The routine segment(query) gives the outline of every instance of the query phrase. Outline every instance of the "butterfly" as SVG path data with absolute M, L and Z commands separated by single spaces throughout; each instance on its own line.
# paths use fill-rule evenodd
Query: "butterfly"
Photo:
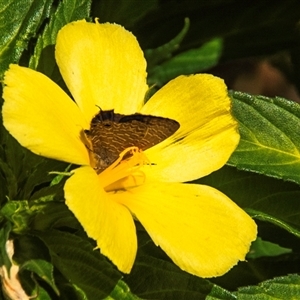
M 118 159 L 120 153 L 127 148 L 134 146 L 142 150 L 145 150 L 161 142 L 176 132 L 180 126 L 178 122 L 172 119 L 167 118 L 141 114 L 137 113 L 129 115 L 125 115 L 116 113 L 112 110 L 100 110 L 100 112 L 94 116 L 91 122 L 89 130 L 83 130 L 86 136 L 92 145 L 92 150 L 96 164 L 95 168 L 99 174 Z

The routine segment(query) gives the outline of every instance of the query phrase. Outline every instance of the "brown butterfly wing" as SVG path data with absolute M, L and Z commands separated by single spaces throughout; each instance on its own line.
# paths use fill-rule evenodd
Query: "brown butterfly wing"
M 115 114 L 113 110 L 106 111 L 100 111 L 92 120 L 90 130 L 84 131 L 92 143 L 94 155 L 97 162 L 97 169 L 101 172 L 116 160 L 122 151 L 129 147 L 135 146 L 143 150 L 145 150 L 161 142 L 174 133 L 179 127 L 179 123 L 173 120 L 165 118 L 147 115 L 137 114 L 127 115 Z
M 150 148 L 166 139 L 176 132 L 180 126 L 178 122 L 174 120 L 166 118 L 148 115 L 136 114 L 132 114 L 134 115 L 125 116 L 118 121 L 124 123 L 129 121 L 133 124 L 137 123 L 140 128 L 146 126 L 145 131 L 144 129 L 143 135 L 140 139 L 136 140 L 134 145 L 143 150 Z

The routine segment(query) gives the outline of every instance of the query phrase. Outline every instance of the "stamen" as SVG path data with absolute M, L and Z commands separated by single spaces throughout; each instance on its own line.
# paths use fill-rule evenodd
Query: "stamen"
M 106 191 L 110 191 L 123 190 L 128 186 L 135 186 L 141 184 L 141 178 L 143 183 L 145 180 L 145 176 L 143 172 L 139 170 L 141 166 L 151 163 L 149 161 L 142 151 L 137 147 L 129 147 L 120 153 L 119 158 L 111 165 L 101 173 L 99 175 L 102 183 Z M 125 159 L 123 158 L 130 152 L 130 157 Z

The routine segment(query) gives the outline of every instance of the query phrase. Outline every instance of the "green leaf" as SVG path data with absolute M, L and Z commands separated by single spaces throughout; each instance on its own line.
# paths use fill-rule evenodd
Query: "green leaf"
M 248 259 L 253 259 L 265 256 L 276 256 L 292 252 L 292 250 L 287 248 L 282 247 L 276 244 L 266 241 L 263 240 L 259 237 L 252 243 L 250 251 L 247 256 Z
M 0 212 L 3 217 L 11 222 L 13 226 L 12 231 L 16 233 L 20 233 L 27 229 L 28 229 L 28 225 L 30 221 L 31 217 L 35 212 L 30 209 L 28 201 L 24 200 L 25 201 L 9 201 L 2 207 Z
M 37 200 L 27 201 L 28 200 L 9 201 L 1 208 L 0 212 L 2 217 L 11 222 L 12 226 L 12 232 L 19 234 L 23 233 L 33 227 L 37 228 L 41 228 L 45 229 L 45 224 L 49 225 L 49 223 L 53 225 L 52 223 L 65 224 L 66 220 L 62 216 L 68 216 L 68 220 L 73 221 L 74 217 L 69 210 L 61 210 L 61 206 L 65 207 L 63 203 L 52 202 L 52 195 L 47 196 L 49 197 L 44 197 Z M 55 216 L 51 215 L 45 215 L 46 208 L 50 207 L 55 208 L 56 214 Z M 43 220 L 39 222 L 39 216 L 42 216 Z M 57 207 L 59 207 L 61 211 L 57 211 Z M 54 220 L 51 218 L 53 216 Z M 69 223 L 74 223 L 74 221 Z
M 59 184 L 65 176 L 69 176 L 68 177 L 72 174 L 69 172 L 68 172 L 70 169 L 72 165 L 70 165 L 72 164 L 68 165 L 64 171 L 65 172 L 53 172 L 52 170 L 52 173 L 56 175 L 53 179 L 50 184 L 50 186 L 53 186 Z M 51 175 L 51 172 L 50 173 Z
M 277 226 L 282 228 L 294 235 L 298 237 L 300 237 L 300 230 L 294 227 L 283 221 L 282 220 L 282 219 L 267 214 L 262 212 L 250 209 L 246 209 L 246 211 L 249 215 L 258 220 L 259 220 L 272 223 Z
M 17 63 L 22 55 L 24 49 L 26 49 L 30 38 L 35 36 L 38 29 L 42 23 L 49 15 L 49 11 L 53 0 L 8 0 L 6 1 L 1 1 L 0 4 L 1 17 L 0 26 L 1 31 L 0 42 L 0 78 L 2 78 L 10 63 Z
M 78 300 L 88 300 L 88 299 L 85 293 L 84 292 L 84 291 L 74 284 L 73 283 L 72 288 L 73 288 L 76 295 L 76 298 L 78 298 Z M 69 299 L 69 296 L 66 298 Z
M 119 272 L 115 270 L 113 266 L 101 255 L 99 250 L 94 250 L 90 243 L 83 239 L 75 235 L 54 230 L 49 230 L 45 232 L 37 232 L 35 233 L 46 245 L 49 249 L 53 264 L 63 275 L 71 283 L 76 286 L 84 292 L 89 300 L 97 300 L 108 296 L 114 288 L 121 276 Z
M 233 294 L 226 290 L 216 285 L 214 285 L 211 291 L 205 298 L 205 300 L 235 300 L 237 299 Z
M 66 0 L 59 3 L 58 7 L 54 14 L 51 16 L 49 24 L 47 24 L 42 35 L 38 38 L 33 56 L 31 58 L 29 65 L 30 68 L 36 69 L 50 77 L 53 73 L 57 71 L 55 68 L 54 47 L 56 41 L 56 37 L 59 30 L 65 25 L 70 22 L 81 19 L 88 18 L 90 12 L 91 0 Z
M 49 294 L 49 290 L 52 295 L 56 294 L 51 290 L 49 288 L 47 292 L 44 288 L 46 286 L 43 286 L 38 283 L 42 282 L 36 278 L 31 270 L 23 270 L 20 268 L 18 275 L 19 278 L 22 285 L 22 287 L 27 294 L 31 296 L 30 298 L 36 299 L 39 300 L 49 300 L 53 299 Z
M 270 280 L 265 281 L 257 286 L 252 286 L 239 288 L 237 294 L 239 300 L 266 300 L 271 299 L 269 300 L 280 299 L 300 299 L 300 276 L 295 274 L 287 276 L 280 277 Z
M 175 56 L 166 62 L 149 70 L 149 85 L 154 85 L 161 86 L 170 80 L 180 75 L 186 75 L 200 72 L 204 70 L 214 66 L 219 61 L 222 50 L 223 43 L 221 39 L 216 38 L 205 44 L 201 47 L 196 49 L 192 49 L 185 52 L 179 54 Z
M 286 180 L 294 181 L 300 185 L 300 107 L 297 103 L 280 98 L 270 98 L 259 96 L 252 96 L 238 92 L 232 92 L 233 104 L 233 112 L 239 123 L 239 127 L 241 138 L 239 145 L 229 160 L 229 164 L 233 165 L 240 169 L 247 170 Z
M 141 299 L 131 293 L 129 288 L 125 282 L 121 280 L 119 280 L 119 281 L 112 292 L 110 294 L 105 300 L 136 300 Z
M 139 255 L 130 274 L 125 276 L 125 280 L 134 294 L 135 294 L 143 299 L 188 299 L 193 300 L 206 299 L 206 296 L 210 294 L 215 287 L 214 295 L 219 295 L 219 298 L 214 299 L 234 299 L 229 292 L 217 287 L 207 280 L 197 277 L 182 271 L 176 266 L 173 263 L 145 255 Z M 227 298 L 223 297 L 225 293 Z
M 55 283 L 53 275 L 53 268 L 52 264 L 44 260 L 40 259 L 32 259 L 34 260 L 29 260 L 27 261 L 21 266 L 20 271 L 25 270 L 27 270 L 35 273 L 36 274 L 46 282 L 50 285 L 57 295 L 59 295 L 59 291 L 56 286 Z

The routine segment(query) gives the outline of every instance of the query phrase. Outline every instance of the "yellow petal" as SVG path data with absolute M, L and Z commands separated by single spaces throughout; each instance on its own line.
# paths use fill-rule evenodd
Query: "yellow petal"
M 227 89 L 222 79 L 206 74 L 200 74 L 189 76 L 180 76 L 170 82 L 157 92 L 146 104 L 141 111 L 142 113 L 156 115 L 173 119 L 180 123 L 180 127 L 176 133 L 171 137 L 163 142 L 147 150 L 146 154 L 152 165 L 146 169 L 147 175 L 157 179 L 157 180 L 179 182 L 190 181 L 209 174 L 223 166 L 227 161 L 239 142 L 239 135 L 237 131 L 237 123 L 233 118 L 230 112 L 231 102 L 227 93 Z
M 251 243 L 256 237 L 256 224 L 248 215 L 226 196 L 217 190 L 207 186 L 190 184 L 168 183 L 151 183 L 132 189 L 127 193 L 113 195 L 117 200 L 129 208 L 142 224 L 153 240 L 155 244 L 161 247 L 174 262 L 183 270 L 201 277 L 213 277 L 223 275 L 240 260 L 244 260 Z
M 127 208 L 113 201 L 108 193 L 104 191 L 98 176 L 91 167 L 82 167 L 75 170 L 73 175 L 67 180 L 64 188 L 65 194 L 66 204 L 79 221 L 85 230 L 88 236 L 96 240 L 97 244 L 102 254 L 106 256 L 117 266 L 119 270 L 125 273 L 129 273 L 133 265 L 137 249 L 137 242 L 134 222 L 130 212 Z
M 44 75 L 28 68 L 21 67 L 17 65 L 10 65 L 10 69 L 5 74 L 4 84 L 6 85 L 4 89 L 3 121 L 6 128 L 18 141 L 21 145 L 40 155 L 55 159 L 78 164 L 89 164 L 89 158 L 87 150 L 80 138 L 80 133 L 84 128 L 88 128 L 83 116 L 77 106 L 67 95 L 64 91 L 48 78 Z
M 135 37 L 129 32 L 122 27 L 116 24 L 99 24 L 87 23 L 84 19 L 67 25 L 58 33 L 56 49 L 56 59 L 63 77 L 70 91 L 89 121 L 99 110 L 98 105 L 102 110 L 113 109 L 117 112 L 127 114 L 134 113 L 140 109 L 143 103 L 144 97 L 148 88 L 146 82 L 146 63 L 143 54 Z

